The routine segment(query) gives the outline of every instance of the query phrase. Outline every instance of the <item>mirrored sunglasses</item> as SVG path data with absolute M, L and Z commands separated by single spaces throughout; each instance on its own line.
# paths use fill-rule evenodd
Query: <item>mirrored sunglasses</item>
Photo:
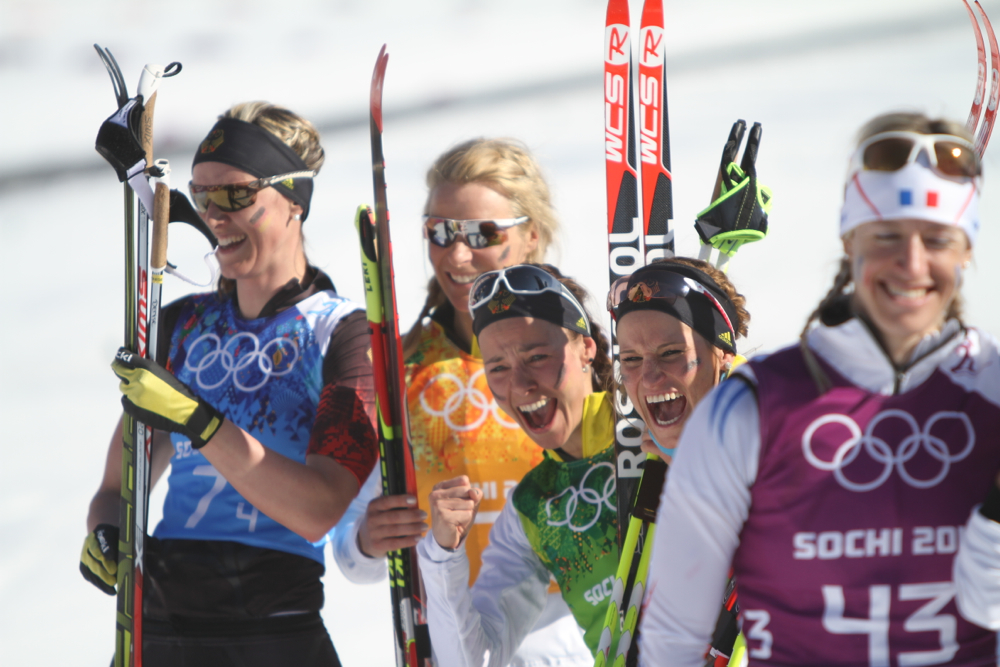
M 244 209 L 254 204 L 257 193 L 266 188 L 286 180 L 298 178 L 312 178 L 318 172 L 311 170 L 288 173 L 259 179 L 246 183 L 218 185 L 199 185 L 189 182 L 189 190 L 197 210 L 201 213 L 206 213 L 210 203 L 214 203 L 219 209 L 225 212 L 232 212 Z
M 426 215 L 423 216 L 425 237 L 433 244 L 442 248 L 448 248 L 458 241 L 464 242 L 470 249 L 477 250 L 502 245 L 508 238 L 507 229 L 527 222 L 530 218 L 526 216 L 507 219 L 458 220 Z
M 852 174 L 862 169 L 887 172 L 898 171 L 916 160 L 921 152 L 925 152 L 932 168 L 946 177 L 973 178 L 981 175 L 981 161 L 972 144 L 962 138 L 945 134 L 926 134 L 904 131 L 892 131 L 877 134 L 864 141 L 859 147 L 852 158 L 851 169 Z

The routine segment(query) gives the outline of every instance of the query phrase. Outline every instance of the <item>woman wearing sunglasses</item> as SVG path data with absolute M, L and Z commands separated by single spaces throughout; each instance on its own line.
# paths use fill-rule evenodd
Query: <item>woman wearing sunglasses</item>
M 522 144 L 509 140 L 477 139 L 462 143 L 439 156 L 426 175 L 429 194 L 425 208 L 424 231 L 434 275 L 429 284 L 427 301 L 417 321 L 404 340 L 410 432 L 417 474 L 418 497 L 381 497 L 377 470 L 373 474 L 334 533 L 334 553 L 345 577 L 362 584 L 386 578 L 385 554 L 392 549 L 414 546 L 427 529 L 428 496 L 436 483 L 464 474 L 484 492 L 483 510 L 466 540 L 470 566 L 465 585 L 475 583 L 493 519 L 504 506 L 508 490 L 542 459 L 542 453 L 514 419 L 500 410 L 487 384 L 482 360 L 474 338 L 469 302 L 471 284 L 481 273 L 524 262 L 541 260 L 558 227 L 547 186 L 533 157 Z M 511 662 L 515 665 L 589 665 L 593 661 L 555 585 L 547 607 L 534 631 Z
M 832 289 L 809 319 L 799 344 L 743 366 L 695 410 L 684 433 L 660 505 L 674 510 L 660 514 L 640 642 L 642 659 L 649 665 L 697 665 L 717 614 L 716 604 L 731 566 L 739 583 L 741 612 L 750 663 L 785 665 L 996 665 L 996 635 L 968 622 L 996 624 L 999 496 L 994 481 L 1000 466 L 1000 449 L 994 445 L 1000 412 L 997 346 L 992 338 L 962 323 L 960 289 L 979 227 L 980 162 L 962 125 L 903 112 L 878 117 L 865 125 L 848 174 L 840 230 L 845 256 Z M 962 551 L 975 547 L 953 580 L 953 565 L 963 529 Z
M 581 304 L 587 296 L 580 287 L 548 266 L 523 265 L 482 275 L 473 288 L 470 303 L 491 389 L 501 407 L 545 450 L 544 460 L 524 477 L 495 521 L 480 574 L 471 591 L 463 585 L 468 562 L 464 540 L 480 509 L 483 492 L 463 476 L 437 484 L 431 496 L 432 530 L 417 546 L 427 594 L 432 641 L 440 665 L 473 664 L 505 665 L 545 607 L 549 578 L 555 578 L 591 653 L 597 647 L 618 562 L 614 465 L 614 413 L 607 390 L 612 374 L 606 338 Z M 663 275 L 696 275 L 708 285 L 716 283 L 695 268 L 700 263 L 671 260 L 675 273 L 664 270 Z M 698 372 L 690 372 L 672 387 L 695 401 L 701 394 L 691 386 Z M 677 296 L 681 300 L 705 299 L 690 288 Z M 719 289 L 717 298 L 729 304 L 727 293 Z M 734 306 L 729 317 L 741 317 Z M 665 301 L 654 306 L 663 312 Z
M 324 537 L 341 516 L 374 466 L 378 447 L 369 416 L 373 401 L 366 315 L 358 306 L 338 296 L 328 276 L 309 264 L 303 249 L 302 226 L 308 215 L 315 176 L 325 159 L 317 131 L 309 122 L 284 109 L 260 102 L 236 105 L 220 118 L 195 155 L 190 194 L 219 244 L 217 255 L 222 275 L 217 293 L 188 296 L 166 307 L 161 315 L 159 358 L 154 362 L 120 351 L 112 367 L 122 380 L 123 405 L 128 413 L 156 429 L 152 450 L 152 484 L 171 465 L 163 518 L 146 544 L 143 619 L 143 657 L 145 665 L 340 665 L 321 618 Z M 115 592 L 122 427 L 112 437 L 103 481 L 91 504 L 81 567 L 83 575 L 108 594 Z

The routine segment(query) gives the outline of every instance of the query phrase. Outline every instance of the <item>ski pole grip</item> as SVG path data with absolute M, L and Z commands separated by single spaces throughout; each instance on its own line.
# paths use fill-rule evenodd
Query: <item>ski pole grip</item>
M 141 141 L 145 156 L 147 168 L 153 164 L 153 123 L 155 106 L 157 94 L 154 91 L 145 103 L 140 125 Z
M 169 161 L 165 159 L 156 160 L 154 165 L 161 174 L 154 179 L 155 185 L 153 205 L 153 227 L 152 232 L 150 265 L 153 270 L 164 269 L 167 264 L 168 228 L 170 220 L 170 170 Z

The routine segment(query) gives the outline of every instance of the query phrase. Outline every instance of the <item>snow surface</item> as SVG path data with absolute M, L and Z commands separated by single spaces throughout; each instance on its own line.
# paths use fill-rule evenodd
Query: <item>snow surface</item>
M 119 412 L 117 384 L 108 367 L 122 334 L 121 189 L 91 149 L 98 126 L 115 109 L 110 85 L 91 43 L 112 48 L 133 88 L 144 62 L 182 61 L 184 73 L 163 83 L 156 109 L 157 150 L 173 159 L 175 188 L 189 180 L 190 150 L 224 109 L 234 102 L 261 98 L 284 104 L 326 127 L 327 164 L 316 183 L 313 211 L 305 228 L 310 259 L 330 273 L 343 295 L 362 296 L 352 211 L 371 197 L 366 109 L 371 67 L 383 41 L 391 54 L 385 89 L 385 142 L 401 321 L 407 326 L 419 311 L 430 272 L 419 233 L 424 171 L 436 155 L 460 140 L 479 135 L 520 137 L 534 150 L 549 179 L 563 224 L 560 249 L 550 257 L 590 289 L 596 314 L 607 290 L 601 72 L 604 0 L 486 0 L 237 2 L 232 0 L 143 3 L 106 0 L 3 0 L 0 11 L 0 311 L 8 314 L 2 334 L 0 518 L 0 665 L 107 665 L 113 649 L 114 602 L 79 577 L 78 560 L 88 502 L 99 481 L 110 432 Z M 730 273 L 753 313 L 748 351 L 771 349 L 795 339 L 805 318 L 828 287 L 838 259 L 837 223 L 844 171 L 855 131 L 865 119 L 889 109 L 915 109 L 965 120 L 975 84 L 976 50 L 965 10 L 957 0 L 841 0 L 837 3 L 720 0 L 695 3 L 666 0 L 667 45 L 678 252 L 697 253 L 692 217 L 707 203 L 721 149 L 733 120 L 761 121 L 765 130 L 757 169 L 776 196 L 768 239 L 741 251 Z M 345 665 L 388 665 L 393 663 L 388 586 L 351 586 L 334 569 L 327 576 L 325 619 Z M 992 293 L 1000 279 L 996 263 L 981 258 L 966 276 L 967 320 L 997 334 L 1000 316 Z M 181 229 L 171 236 L 171 258 L 183 268 L 198 269 L 205 242 Z M 983 202 L 979 254 L 998 243 L 997 200 L 989 190 Z M 186 294 L 186 286 L 168 280 L 166 299 Z M 996 139 L 985 160 L 988 176 L 996 162 Z M 155 523 L 164 490 L 157 488 L 152 505 Z M 1000 1 L 986 0 L 987 10 L 1000 20 Z M 67 175 L 44 174 L 59 165 L 71 168 Z

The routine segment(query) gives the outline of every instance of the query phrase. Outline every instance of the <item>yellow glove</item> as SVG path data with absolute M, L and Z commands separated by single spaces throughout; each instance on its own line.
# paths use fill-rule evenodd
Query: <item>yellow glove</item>
M 81 556 L 80 571 L 85 578 L 106 594 L 115 595 L 116 589 L 119 531 L 117 527 L 107 524 L 100 524 L 86 538 Z

